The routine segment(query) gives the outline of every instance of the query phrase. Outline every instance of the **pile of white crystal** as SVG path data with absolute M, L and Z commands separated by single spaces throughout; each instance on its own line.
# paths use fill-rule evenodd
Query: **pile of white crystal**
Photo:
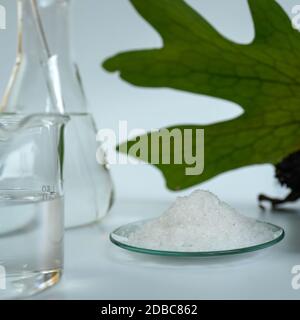
M 149 221 L 131 233 L 128 238 L 128 244 L 155 250 L 182 251 L 212 251 L 236 249 L 244 247 L 253 246 L 265 242 L 273 240 L 274 237 L 271 226 L 259 222 L 255 220 L 242 215 L 225 203 L 221 201 L 213 194 L 207 191 L 197 190 L 187 197 L 179 197 L 163 215 L 156 219 Z

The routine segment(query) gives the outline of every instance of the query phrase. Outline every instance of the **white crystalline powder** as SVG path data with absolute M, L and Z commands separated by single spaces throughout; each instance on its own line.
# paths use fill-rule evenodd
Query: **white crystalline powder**
M 179 197 L 163 215 L 156 219 L 147 222 L 136 230 L 131 232 L 128 238 L 128 244 L 140 247 L 157 250 L 178 251 L 212 251 L 236 249 L 244 247 L 253 246 L 265 242 L 273 240 L 274 237 L 271 226 L 259 222 L 255 220 L 242 215 L 225 203 L 221 201 L 213 194 L 207 191 L 197 190 L 187 197 Z

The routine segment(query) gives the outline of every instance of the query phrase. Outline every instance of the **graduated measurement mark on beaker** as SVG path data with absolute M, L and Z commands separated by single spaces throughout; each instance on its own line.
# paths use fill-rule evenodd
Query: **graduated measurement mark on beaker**
M 57 194 L 55 186 L 47 185 L 43 185 L 42 188 L 42 201 L 46 201 L 55 199 L 57 197 L 56 194 Z

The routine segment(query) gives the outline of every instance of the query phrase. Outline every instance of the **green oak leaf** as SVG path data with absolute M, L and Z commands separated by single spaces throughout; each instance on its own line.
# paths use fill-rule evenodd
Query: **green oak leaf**
M 156 165 L 162 172 L 170 189 L 179 190 L 195 185 L 226 171 L 255 164 L 275 164 L 291 153 L 300 149 L 300 33 L 292 27 L 291 21 L 280 6 L 273 0 L 248 0 L 255 27 L 255 39 L 249 44 L 237 44 L 223 37 L 202 17 L 182 0 L 130 0 L 134 7 L 160 34 L 164 44 L 162 48 L 128 52 L 119 54 L 105 61 L 103 65 L 106 70 L 112 72 L 119 71 L 121 78 L 137 86 L 150 87 L 165 87 L 222 98 L 239 104 L 245 110 L 242 115 L 232 120 L 208 125 L 176 125 L 182 131 L 188 128 L 205 128 L 205 168 L 203 174 L 194 176 L 185 175 L 186 163 L 165 165 L 161 164 Z M 131 148 L 142 137 L 120 146 L 120 152 L 126 152 Z M 149 161 L 148 157 L 134 154 L 145 161 Z M 195 144 L 190 147 L 195 151 Z

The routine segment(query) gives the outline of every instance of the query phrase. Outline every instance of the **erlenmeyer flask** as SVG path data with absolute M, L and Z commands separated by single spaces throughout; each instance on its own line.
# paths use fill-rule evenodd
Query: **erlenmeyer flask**
M 2 115 L 0 119 L 0 300 L 27 296 L 47 288 L 57 283 L 61 276 L 63 267 L 64 199 L 62 179 L 62 169 L 64 153 L 63 129 L 68 117 L 55 114 L 43 114 L 24 116 L 12 114 Z
M 18 0 L 19 21 L 17 61 L 10 81 L 2 102 L 1 109 L 2 113 L 31 114 L 57 111 L 57 106 L 54 106 L 43 68 L 47 62 L 43 61 L 44 57 L 41 53 L 42 49 L 36 26 L 36 19 L 33 8 L 34 3 L 38 8 L 39 16 L 42 24 L 44 35 L 47 40 L 48 49 L 55 58 L 55 66 L 58 70 L 52 70 L 59 82 L 53 84 L 61 93 L 64 104 L 64 113 L 69 116 L 70 120 L 65 130 L 65 141 L 64 178 L 66 227 L 78 226 L 95 222 L 105 216 L 112 202 L 113 187 L 110 174 L 105 165 L 100 165 L 96 160 L 96 151 L 99 146 L 96 141 L 96 127 L 93 117 L 87 110 L 87 104 L 77 66 L 71 60 L 69 41 L 69 14 L 70 0 Z

